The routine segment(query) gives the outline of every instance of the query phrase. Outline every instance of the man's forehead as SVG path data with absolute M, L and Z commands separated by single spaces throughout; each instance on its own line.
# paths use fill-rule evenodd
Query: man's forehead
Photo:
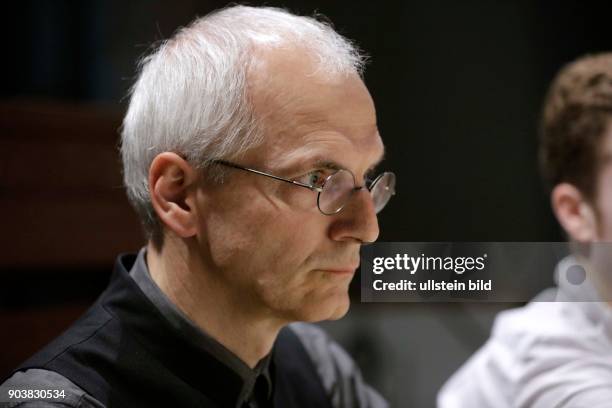
M 267 160 L 268 164 L 276 169 L 291 172 L 325 167 L 332 168 L 343 168 L 358 172 L 364 172 L 377 166 L 384 157 L 384 145 L 377 130 L 373 129 L 369 136 L 358 138 L 351 138 L 336 132 L 321 132 L 298 137 L 294 144 L 278 144 L 276 148 L 269 150 Z
M 342 157 L 352 156 L 353 161 L 365 162 L 377 161 L 384 149 L 377 130 L 375 108 L 369 92 L 355 71 L 330 77 L 323 72 L 317 72 L 316 61 L 301 54 L 286 50 L 268 55 L 268 60 L 259 64 L 251 73 L 249 90 L 257 119 L 261 124 L 265 134 L 264 149 L 260 152 L 265 158 L 265 165 L 285 168 L 287 163 L 293 161 L 305 163 L 327 158 L 341 161 Z

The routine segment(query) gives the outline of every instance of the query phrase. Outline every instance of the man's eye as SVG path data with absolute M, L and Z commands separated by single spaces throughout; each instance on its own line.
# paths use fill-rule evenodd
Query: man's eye
M 322 170 L 314 170 L 298 178 L 296 181 L 316 187 L 321 187 L 329 175 L 328 173 Z

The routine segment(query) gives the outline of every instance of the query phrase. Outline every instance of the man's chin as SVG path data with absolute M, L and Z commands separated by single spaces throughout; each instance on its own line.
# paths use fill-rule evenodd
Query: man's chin
M 296 319 L 298 321 L 309 322 L 313 323 L 328 320 L 337 320 L 345 316 L 349 309 L 350 305 L 350 300 L 348 294 L 344 294 L 342 295 L 335 295 L 338 297 L 319 302 L 313 302 L 300 310 Z
M 346 306 L 340 307 L 336 309 L 334 313 L 327 318 L 326 320 L 337 320 L 343 317 L 348 313 L 350 306 L 350 302 L 347 302 Z

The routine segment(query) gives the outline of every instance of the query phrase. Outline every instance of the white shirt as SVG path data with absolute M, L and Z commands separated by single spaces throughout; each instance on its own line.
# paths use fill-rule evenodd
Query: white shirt
M 571 284 L 563 275 L 575 261 L 570 256 L 559 263 L 556 272 L 558 289 L 547 289 L 524 307 L 503 312 L 496 318 L 490 339 L 448 380 L 439 392 L 437 402 L 439 408 L 527 408 L 588 408 L 612 407 L 612 310 L 605 302 L 580 302 L 575 300 L 597 299 L 593 287 L 586 281 L 581 284 Z

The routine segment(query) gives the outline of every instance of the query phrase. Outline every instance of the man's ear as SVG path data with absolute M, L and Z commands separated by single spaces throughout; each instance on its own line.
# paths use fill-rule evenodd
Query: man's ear
M 197 174 L 185 159 L 175 153 L 165 152 L 156 156 L 150 165 L 148 178 L 151 203 L 160 220 L 172 231 L 178 236 L 184 238 L 194 236 L 197 231 L 197 213 L 195 203 L 195 189 Z
M 553 188 L 551 195 L 551 201 L 552 207 L 558 221 L 572 240 L 579 242 L 591 242 L 597 239 L 597 221 L 595 212 L 582 193 L 574 186 L 568 183 L 561 183 Z

